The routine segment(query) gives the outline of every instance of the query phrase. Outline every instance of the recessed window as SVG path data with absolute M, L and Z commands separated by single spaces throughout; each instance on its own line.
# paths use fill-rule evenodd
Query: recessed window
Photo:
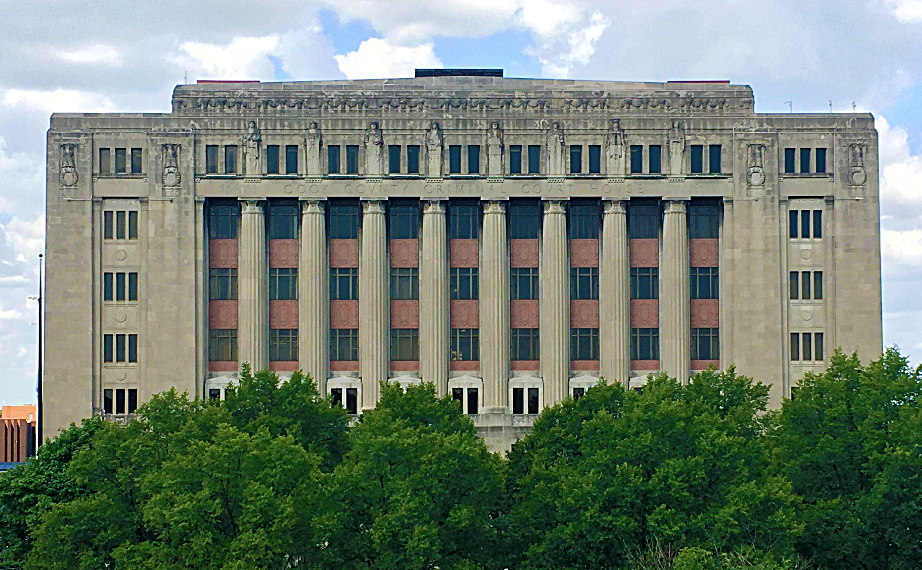
M 390 356 L 390 360 L 395 361 L 419 361 L 419 348 L 418 329 L 391 329 Z
M 111 272 L 104 272 L 103 284 L 104 294 L 104 301 L 138 301 L 138 272 L 119 272 L 115 273 Z
M 142 148 L 132 148 L 130 157 L 131 171 L 132 174 L 142 174 Z
M 573 390 L 573 400 L 577 400 L 585 395 L 585 388 L 583 387 L 574 387 Z
M 269 268 L 269 300 L 293 300 L 297 299 L 297 291 L 298 287 L 297 282 L 297 268 Z
M 631 200 L 628 209 L 628 229 L 630 239 L 654 239 L 659 237 L 660 213 L 659 202 L 655 200 L 649 201 Z
M 538 299 L 538 289 L 539 285 L 538 276 L 538 268 L 511 268 L 510 273 L 511 295 L 511 299 L 515 300 L 532 299 Z
M 138 211 L 105 211 L 103 218 L 103 229 L 104 239 L 138 239 Z
M 822 239 L 822 227 L 823 223 L 822 214 L 823 210 L 789 210 L 789 238 L 794 239 L 798 238 L 805 239 Z
M 811 148 L 800 148 L 800 173 L 804 174 L 808 174 L 811 172 L 810 168 Z
M 813 239 L 822 239 L 822 210 L 813 210 Z
M 715 267 L 692 267 L 690 270 L 690 291 L 691 299 L 718 299 L 719 293 L 719 269 Z
M 103 336 L 103 361 L 109 363 L 136 363 L 138 360 L 138 353 L 137 334 L 108 334 Z
M 571 333 L 570 360 L 599 360 L 599 329 L 595 328 L 572 328 Z
M 298 145 L 286 145 L 285 150 L 285 162 L 286 164 L 285 173 L 289 175 L 298 174 Z
M 589 161 L 588 170 L 589 174 L 601 174 L 601 145 L 589 145 L 588 150 L 588 155 Z
M 570 145 L 570 174 L 580 174 L 582 171 L 582 145 Z
M 358 361 L 358 329 L 330 329 L 330 361 Z
M 269 232 L 269 239 L 297 239 L 298 235 L 299 209 L 297 205 L 270 203 L 268 210 Z
M 209 332 L 209 361 L 237 361 L 237 329 L 211 329 Z
M 477 239 L 479 232 L 479 218 L 480 208 L 478 204 L 451 203 L 449 207 L 449 239 Z
M 468 174 L 480 174 L 480 145 L 468 145 L 467 149 L 468 151 Z
M 598 201 L 585 202 L 581 201 L 573 201 L 569 207 L 569 215 L 570 239 L 598 239 L 601 219 L 600 206 Z
M 510 358 L 514 361 L 536 361 L 540 359 L 540 340 L 538 328 L 513 328 L 511 331 L 511 345 Z
M 450 268 L 450 291 L 452 300 L 474 300 L 479 298 L 479 268 Z
M 401 145 L 389 145 L 388 148 L 389 167 L 388 172 L 391 174 L 400 174 Z
M 540 204 L 532 202 L 526 203 L 514 201 L 509 204 L 509 239 L 537 239 L 541 215 Z
M 239 209 L 239 205 L 237 203 L 224 205 L 210 205 L 208 209 L 209 220 L 208 221 L 209 239 L 237 239 L 237 233 Z
M 115 174 L 127 174 L 127 149 L 123 148 L 115 148 Z
M 298 361 L 298 329 L 270 329 L 269 334 L 269 361 Z
M 211 268 L 209 271 L 209 300 L 237 300 L 237 268 Z
M 225 174 L 233 174 L 237 173 L 237 145 L 228 145 L 224 147 L 225 161 Z
M 479 329 L 451 329 L 450 348 L 451 360 L 456 361 L 479 361 Z
M 479 390 L 476 388 L 467 388 L 467 415 L 474 415 L 478 414 L 479 410 Z
M 419 217 L 419 206 L 417 201 L 412 203 L 396 203 L 389 206 L 388 210 L 389 222 L 388 226 L 389 234 L 389 239 L 414 239 L 418 238 Z
M 631 299 L 658 299 L 658 267 L 638 267 L 640 268 L 631 267 Z
M 359 174 L 359 169 L 358 165 L 359 161 L 359 145 L 346 145 L 346 174 Z
M 648 154 L 649 174 L 657 174 L 661 173 L 662 145 L 650 145 L 648 149 Z
M 420 170 L 419 169 L 420 145 L 407 145 L 407 174 L 419 174 Z
M 449 174 L 461 174 L 461 145 L 449 145 Z
M 631 328 L 631 360 L 659 360 L 659 328 Z
M 527 403 L 525 400 L 526 388 L 513 388 L 513 414 L 524 414 L 526 409 L 526 402 L 528 415 L 536 415 L 539 411 L 539 388 L 527 388 Z
M 522 145 L 510 145 L 509 156 L 510 174 L 522 174 Z
M 721 145 L 709 145 L 709 173 L 714 174 L 721 173 L 721 154 L 722 150 Z
M 630 170 L 631 174 L 642 174 L 643 170 L 642 162 L 643 156 L 643 145 L 630 145 Z
M 720 208 L 717 204 L 702 203 L 694 200 L 688 205 L 688 217 L 689 239 L 715 239 L 719 238 Z
M 111 160 L 111 153 L 109 148 L 99 148 L 99 168 L 98 170 L 100 175 L 106 175 L 111 174 L 112 169 Z
M 719 360 L 719 329 L 715 328 L 693 328 L 691 331 L 691 360 Z
M 816 173 L 826 173 L 826 158 L 827 148 L 816 148 Z
M 217 401 L 221 400 L 221 390 L 219 389 L 209 389 L 208 392 L 208 399 L 212 401 Z
M 802 272 L 792 271 L 789 277 L 789 295 L 791 300 L 823 300 L 823 271 L 818 271 L 810 272 L 808 271 Z
M 540 174 L 541 156 L 541 145 L 528 145 L 528 174 Z
M 796 148 L 784 148 L 784 172 L 787 174 L 795 174 L 795 168 Z
M 358 289 L 358 268 L 330 268 L 330 296 L 331 300 L 356 300 Z
M 810 238 L 810 232 L 811 212 L 808 210 L 801 210 L 801 238 L 806 239 Z
M 138 398 L 137 389 L 105 389 L 103 397 L 103 410 L 105 414 L 131 414 L 136 411 L 138 404 Z
M 339 174 L 341 171 L 340 158 L 341 160 L 341 147 L 338 145 L 328 145 L 328 174 Z
M 414 300 L 419 298 L 419 280 L 417 268 L 391 268 L 390 287 L 390 298 L 394 300 Z
M 690 145 L 690 172 L 693 174 L 698 174 L 703 173 L 703 145 Z
M 357 203 L 351 202 L 343 202 L 331 201 L 328 210 L 329 214 L 329 229 L 330 239 L 357 239 L 359 226 L 360 212 L 360 207 Z
M 585 300 L 598 299 L 599 293 L 599 285 L 598 268 L 584 268 L 571 268 L 571 299 Z
M 346 388 L 345 401 L 343 398 L 343 388 L 330 388 L 331 405 L 344 406 L 349 414 L 356 415 L 358 412 L 358 407 L 357 388 Z
M 267 174 L 279 174 L 279 166 L 280 150 L 279 145 L 267 145 L 266 150 L 266 168 Z

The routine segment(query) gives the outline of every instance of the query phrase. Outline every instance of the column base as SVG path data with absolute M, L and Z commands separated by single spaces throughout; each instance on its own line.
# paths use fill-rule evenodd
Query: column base
M 484 408 L 474 419 L 475 427 L 478 435 L 483 438 L 490 452 L 506 454 L 510 449 L 513 443 L 525 437 L 531 430 L 534 420 L 538 416 L 513 415 L 509 408 L 495 407 L 497 408 Z

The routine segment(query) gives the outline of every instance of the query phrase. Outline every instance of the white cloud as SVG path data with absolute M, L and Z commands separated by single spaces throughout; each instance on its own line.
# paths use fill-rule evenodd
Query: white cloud
M 19 319 L 22 317 L 22 313 L 18 311 L 12 309 L 10 310 L 0 310 L 0 320 L 6 320 Z
M 440 68 L 444 65 L 434 53 L 433 44 L 429 43 L 412 47 L 394 46 L 379 38 L 371 38 L 362 42 L 357 50 L 335 57 L 341 71 L 350 79 L 390 78 L 395 77 L 413 77 L 415 68 Z
M 39 206 L 42 200 L 41 192 L 44 185 L 44 164 L 35 156 L 22 152 L 9 152 L 5 138 L 0 137 L 0 212 L 7 212 L 11 213 L 26 208 L 32 209 Z
M 590 17 L 588 21 L 577 26 L 565 35 L 566 41 L 559 37 L 553 36 L 540 38 L 539 47 L 531 47 L 527 52 L 537 57 L 542 64 L 542 72 L 550 77 L 567 78 L 574 64 L 588 65 L 591 57 L 594 53 L 596 44 L 609 24 L 609 20 L 597 11 Z M 566 48 L 562 48 L 565 42 Z
M 44 216 L 39 216 L 32 221 L 24 220 L 18 217 L 13 217 L 7 224 L 0 224 L 0 233 L 4 234 L 5 240 L 13 249 L 17 256 L 17 260 L 31 263 L 44 248 Z
M 58 89 L 52 90 L 9 89 L 0 91 L 4 104 L 12 107 L 21 106 L 50 115 L 54 112 L 64 113 L 71 112 L 111 112 L 115 110 L 115 106 L 109 98 L 100 94 L 85 91 Z
M 896 0 L 891 2 L 893 5 L 893 13 L 898 19 L 904 22 L 922 21 L 922 0 Z
M 922 230 L 910 230 L 902 231 L 882 229 L 881 238 L 882 255 L 887 258 L 892 258 L 900 263 L 922 267 Z
M 97 64 L 118 65 L 121 61 L 119 53 L 117 49 L 111 46 L 102 44 L 97 44 L 79 48 L 75 50 L 62 52 L 59 55 L 60 58 L 71 63 L 84 63 Z
M 183 67 L 194 78 L 227 79 L 249 79 L 270 80 L 274 79 L 274 68 L 268 56 L 277 54 L 280 42 L 277 34 L 263 37 L 237 37 L 225 45 L 221 45 L 193 42 L 184 42 L 179 46 L 183 54 L 171 58 L 174 63 Z

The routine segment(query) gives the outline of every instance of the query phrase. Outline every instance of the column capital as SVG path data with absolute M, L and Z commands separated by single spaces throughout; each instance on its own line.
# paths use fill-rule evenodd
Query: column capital
M 687 200 L 683 199 L 669 199 L 671 200 L 666 200 L 665 211 L 666 214 L 686 214 L 686 206 Z
M 243 205 L 242 214 L 263 214 L 263 209 L 258 200 L 241 200 Z
M 566 212 L 564 205 L 565 201 L 561 200 L 544 200 L 544 214 L 565 214 Z
M 385 214 L 384 200 L 366 200 L 362 201 L 363 209 L 364 214 Z
M 311 199 L 309 200 L 301 200 L 302 215 L 311 214 L 324 214 L 324 205 L 325 199 Z
M 491 200 L 484 203 L 484 214 L 505 214 L 505 203 L 502 201 Z
M 423 210 L 424 215 L 429 214 L 439 214 L 444 215 L 446 210 L 442 199 L 436 199 L 434 200 L 426 200 Z
M 610 200 L 604 201 L 604 214 L 627 214 L 626 201 L 622 200 Z

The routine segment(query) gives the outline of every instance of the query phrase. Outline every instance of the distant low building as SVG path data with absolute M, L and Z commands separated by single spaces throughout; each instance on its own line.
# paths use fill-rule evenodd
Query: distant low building
M 35 454 L 37 409 L 37 405 L 23 405 L 21 406 L 3 406 L 0 415 L 0 471 L 5 471 L 13 467 L 3 468 L 4 463 L 14 463 L 22 462 Z

